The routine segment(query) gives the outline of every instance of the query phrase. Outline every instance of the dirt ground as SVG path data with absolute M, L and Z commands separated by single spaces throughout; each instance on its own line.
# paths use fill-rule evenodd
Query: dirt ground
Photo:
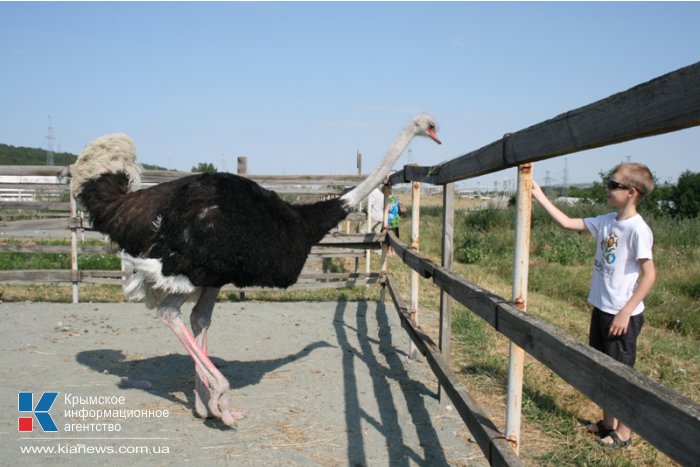
M 195 418 L 192 413 L 193 364 L 175 337 L 142 304 L 100 304 L 0 303 L 2 379 L 0 460 L 6 465 L 166 465 L 192 463 L 205 465 L 485 465 L 484 458 L 451 405 L 437 402 L 435 382 L 427 364 L 405 359 L 409 343 L 394 311 L 372 302 L 344 303 L 217 303 L 209 341 L 211 359 L 231 381 L 231 405 L 247 414 L 235 431 L 214 421 Z M 18 392 L 32 392 L 34 406 L 46 391 L 58 391 L 58 397 L 48 412 L 60 430 L 56 433 L 43 433 L 35 418 L 33 432 L 18 432 L 18 419 L 32 414 L 18 411 Z M 106 418 L 96 419 L 98 409 L 111 411 Z

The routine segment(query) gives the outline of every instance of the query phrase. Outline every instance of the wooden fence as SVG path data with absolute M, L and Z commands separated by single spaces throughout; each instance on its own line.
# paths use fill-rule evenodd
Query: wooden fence
M 519 447 L 519 425 L 522 378 L 522 364 L 512 363 L 518 349 L 525 350 L 594 402 L 610 411 L 645 439 L 682 465 L 697 465 L 700 460 L 700 406 L 647 377 L 570 337 L 556 327 L 526 313 L 527 251 L 519 252 L 516 244 L 513 297 L 509 300 L 481 288 L 451 271 L 454 219 L 454 182 L 519 165 L 517 237 L 521 234 L 526 246 L 529 241 L 529 211 L 532 162 L 584 150 L 700 125 L 700 62 L 581 108 L 573 110 L 515 133 L 508 133 L 501 139 L 479 149 L 436 166 L 407 166 L 390 177 L 388 184 L 419 182 L 443 186 L 443 251 L 441 264 L 437 265 L 400 241 L 392 234 L 387 235 L 387 242 L 414 273 L 431 280 L 441 289 L 440 322 L 440 341 L 438 345 L 422 333 L 416 324 L 417 302 L 407 309 L 388 278 L 385 282 L 403 325 L 419 350 L 426 356 L 444 391 L 457 409 L 489 461 L 494 464 L 516 465 L 521 461 L 514 455 Z M 449 371 L 450 313 L 449 298 L 462 304 L 511 341 L 511 357 L 505 433 L 500 433 L 482 409 L 466 393 Z M 525 274 L 517 272 L 519 265 L 525 265 Z M 419 238 L 419 232 L 414 231 L 411 238 Z

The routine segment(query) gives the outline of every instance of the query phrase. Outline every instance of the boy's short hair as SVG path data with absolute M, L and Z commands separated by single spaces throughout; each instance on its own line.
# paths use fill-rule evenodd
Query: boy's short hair
M 650 170 L 646 165 L 639 163 L 629 163 L 621 163 L 614 167 L 612 174 L 616 176 L 617 181 L 627 184 L 635 188 L 639 194 L 637 200 L 637 204 L 647 197 L 653 190 L 655 185 L 653 176 Z

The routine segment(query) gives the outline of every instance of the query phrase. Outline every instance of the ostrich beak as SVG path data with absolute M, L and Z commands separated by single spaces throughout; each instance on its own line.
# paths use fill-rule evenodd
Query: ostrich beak
M 430 127 L 427 131 L 428 136 L 437 143 L 440 144 L 441 144 L 441 142 L 439 138 L 438 138 L 436 134 L 435 129 L 431 128 Z

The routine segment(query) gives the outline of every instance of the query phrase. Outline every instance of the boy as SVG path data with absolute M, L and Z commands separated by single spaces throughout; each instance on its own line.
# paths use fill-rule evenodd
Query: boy
M 652 256 L 653 237 L 651 230 L 637 212 L 637 206 L 654 188 L 653 176 L 645 165 L 634 163 L 623 163 L 615 167 L 607 184 L 607 202 L 617 211 L 592 218 L 570 218 L 549 201 L 537 183 L 533 182 L 533 196 L 562 228 L 575 231 L 589 230 L 597 241 L 593 274 L 588 300 L 594 307 L 591 320 L 589 344 L 616 360 L 633 367 L 636 359 L 636 341 L 644 321 L 642 312 L 644 308 L 643 300 L 650 290 L 656 277 Z M 600 435 L 598 442 L 607 447 L 624 448 L 632 444 L 631 429 L 615 419 L 611 413 L 603 410 L 603 420 L 588 426 L 588 431 Z M 638 283 L 640 271 L 642 276 Z

